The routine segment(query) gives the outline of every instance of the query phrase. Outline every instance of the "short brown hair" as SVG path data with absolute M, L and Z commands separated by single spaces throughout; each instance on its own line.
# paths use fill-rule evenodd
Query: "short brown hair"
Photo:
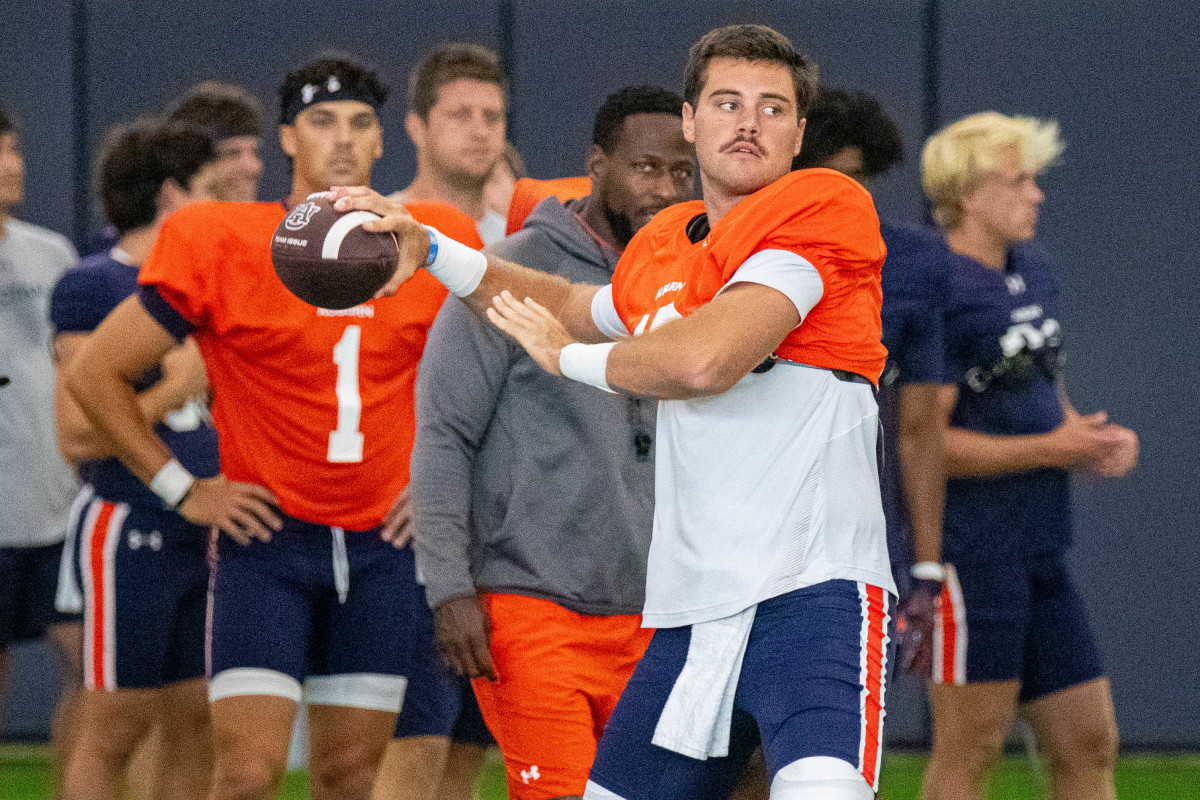
M 121 234 L 152 224 L 158 213 L 157 197 L 164 183 L 172 179 L 183 189 L 190 190 L 193 179 L 202 168 L 217 158 L 214 141 L 200 128 L 176 122 L 164 124 L 151 119 L 139 119 L 131 123 L 115 127 L 107 134 L 98 166 L 99 190 L 106 216 Z
M 506 96 L 508 85 L 498 54 L 489 48 L 479 45 L 459 42 L 446 45 L 436 50 L 421 62 L 410 74 L 408 97 L 409 111 L 427 120 L 431 108 L 436 105 L 441 87 L 455 80 L 464 78 L 496 84 Z
M 791 75 L 796 95 L 798 118 L 803 118 L 808 112 L 816 93 L 816 65 L 808 62 L 782 34 L 766 26 L 753 24 L 740 24 L 717 28 L 707 33 L 690 48 L 685 75 L 684 100 L 695 108 L 705 81 L 708 63 L 715 58 L 725 58 L 778 63 L 788 68 Z
M 169 121 L 195 126 L 205 131 L 214 141 L 243 136 L 261 136 L 262 106 L 256 98 L 244 89 L 235 85 L 212 80 L 202 82 L 191 88 L 171 109 L 168 117 Z

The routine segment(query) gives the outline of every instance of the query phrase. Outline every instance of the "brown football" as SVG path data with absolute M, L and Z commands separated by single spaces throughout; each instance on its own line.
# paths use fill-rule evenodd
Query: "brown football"
M 271 256 L 276 273 L 286 288 L 303 301 L 327 309 L 347 309 L 371 299 L 392 277 L 398 265 L 398 243 L 393 233 L 374 233 L 362 230 L 361 223 L 379 216 L 367 211 L 338 212 L 331 204 L 327 192 L 309 195 L 305 202 L 293 208 L 276 229 L 271 242 Z

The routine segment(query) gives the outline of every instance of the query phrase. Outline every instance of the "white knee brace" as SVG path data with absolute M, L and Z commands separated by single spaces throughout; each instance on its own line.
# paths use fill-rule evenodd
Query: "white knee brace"
M 873 800 L 875 793 L 864 777 L 847 762 L 831 757 L 820 756 L 800 759 L 784 767 L 776 775 L 770 788 L 770 800 Z

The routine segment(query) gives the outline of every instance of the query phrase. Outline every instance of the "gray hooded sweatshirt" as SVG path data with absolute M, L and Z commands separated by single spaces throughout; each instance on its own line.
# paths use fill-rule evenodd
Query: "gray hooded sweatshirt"
M 450 296 L 430 330 L 416 383 L 417 429 L 412 461 L 412 493 L 418 573 L 426 586 L 429 605 L 478 589 L 547 599 L 589 616 L 641 613 L 653 513 L 653 441 L 656 401 L 614 394 L 544 372 L 517 343 Z M 577 282 L 606 285 L 619 255 L 599 242 L 568 207 L 551 197 L 535 207 L 522 230 L 488 249 L 488 253 Z

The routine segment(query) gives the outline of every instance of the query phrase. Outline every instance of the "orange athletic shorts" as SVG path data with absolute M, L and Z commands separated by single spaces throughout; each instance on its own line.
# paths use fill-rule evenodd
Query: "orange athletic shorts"
M 641 628 L 641 616 L 586 616 L 569 610 L 551 601 L 510 594 L 482 594 L 481 602 L 492 623 L 491 653 L 499 680 L 476 679 L 473 684 L 482 714 L 505 756 L 509 800 L 545 800 L 566 795 L 582 795 L 602 732 L 636 665 L 648 645 L 653 631 Z

